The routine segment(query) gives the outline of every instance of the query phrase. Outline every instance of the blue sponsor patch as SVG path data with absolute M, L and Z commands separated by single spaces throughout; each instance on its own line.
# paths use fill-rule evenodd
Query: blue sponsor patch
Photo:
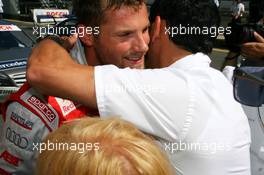
M 14 60 L 12 61 L 0 62 L 0 69 L 10 69 L 20 67 L 25 67 L 27 64 L 27 59 L 25 58 L 26 59 Z

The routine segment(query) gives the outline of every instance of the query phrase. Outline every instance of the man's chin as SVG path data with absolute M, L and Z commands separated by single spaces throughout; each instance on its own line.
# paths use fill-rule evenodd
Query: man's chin
M 144 62 L 140 64 L 136 64 L 132 65 L 131 64 L 124 67 L 128 67 L 132 69 L 144 69 L 145 65 L 144 67 Z
M 144 62 L 143 64 L 137 65 L 134 67 L 137 69 L 144 69 L 145 67 Z
M 126 59 L 125 65 L 124 63 L 124 67 L 128 67 L 134 69 L 144 69 L 145 66 L 144 59 L 142 59 L 136 62 L 130 61 L 128 61 Z

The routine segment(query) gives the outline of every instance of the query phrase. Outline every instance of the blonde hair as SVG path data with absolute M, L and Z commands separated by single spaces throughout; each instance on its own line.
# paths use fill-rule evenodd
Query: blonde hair
M 173 169 L 165 154 L 152 139 L 141 132 L 128 122 L 115 118 L 104 119 L 96 118 L 86 118 L 68 123 L 64 125 L 51 134 L 45 139 L 45 143 L 52 142 L 74 143 L 88 143 L 93 145 L 93 149 L 86 149 L 81 154 L 79 150 L 52 150 L 54 151 L 46 150 L 39 155 L 37 163 L 37 175 L 45 175 L 49 174 L 62 175 L 121 175 L 170 175 L 174 174 Z

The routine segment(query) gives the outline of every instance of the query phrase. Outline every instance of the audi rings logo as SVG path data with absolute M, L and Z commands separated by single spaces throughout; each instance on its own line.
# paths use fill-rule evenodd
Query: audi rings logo
M 24 137 L 23 137 L 19 134 L 15 132 L 16 131 L 10 129 L 10 127 L 8 127 L 6 131 L 6 139 L 12 143 L 16 146 L 22 149 L 25 149 L 28 145 L 28 140 Z

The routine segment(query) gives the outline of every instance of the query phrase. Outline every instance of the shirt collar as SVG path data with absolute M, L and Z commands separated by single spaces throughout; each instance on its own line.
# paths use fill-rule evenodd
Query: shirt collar
M 196 66 L 200 66 L 198 67 L 205 66 L 209 67 L 211 62 L 211 59 L 206 55 L 200 52 L 198 53 L 189 55 L 182 58 L 178 60 L 169 66 L 169 67 L 178 68 L 190 68 Z

